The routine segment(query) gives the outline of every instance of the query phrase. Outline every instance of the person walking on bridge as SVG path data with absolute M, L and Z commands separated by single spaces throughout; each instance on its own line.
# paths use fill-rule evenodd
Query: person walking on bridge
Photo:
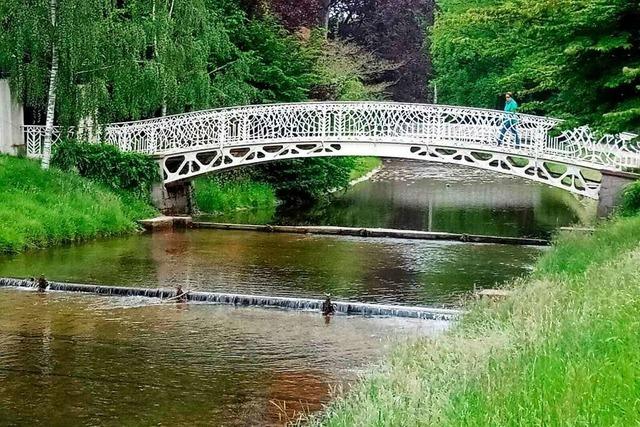
M 497 145 L 501 146 L 504 140 L 505 134 L 509 132 L 513 133 L 515 137 L 515 147 L 519 149 L 520 143 L 520 138 L 517 129 L 518 120 L 516 116 L 516 111 L 518 107 L 517 102 L 513 99 L 511 91 L 505 94 L 505 107 L 504 105 L 505 116 L 501 127 Z

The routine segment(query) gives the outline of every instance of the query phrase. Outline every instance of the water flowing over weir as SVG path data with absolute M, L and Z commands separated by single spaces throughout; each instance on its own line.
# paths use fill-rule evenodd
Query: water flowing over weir
M 323 301 L 317 299 L 235 294 L 189 291 L 186 300 L 198 302 L 243 306 L 273 307 L 297 310 L 319 311 Z M 416 318 L 434 320 L 454 320 L 462 314 L 459 310 L 438 308 L 347 302 L 333 301 L 337 312 L 352 315 L 387 316 Z M 52 282 L 48 282 L 48 289 L 54 291 L 75 292 L 114 296 L 132 297 L 133 296 L 164 299 L 176 297 L 176 292 L 172 290 L 153 288 L 137 288 Z M 0 278 L 0 287 L 32 288 L 36 286 L 36 282 L 29 280 L 10 278 Z

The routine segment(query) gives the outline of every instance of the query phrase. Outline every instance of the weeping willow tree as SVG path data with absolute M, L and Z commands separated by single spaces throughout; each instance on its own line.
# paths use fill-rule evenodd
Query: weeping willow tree
M 56 110 L 60 111 L 69 106 L 70 100 L 59 95 L 60 89 L 74 81 L 72 77 L 75 69 L 99 60 L 91 50 L 86 50 L 86 44 L 95 40 L 96 31 L 95 22 L 100 10 L 100 1 L 94 0 L 79 3 L 57 0 L 33 0 L 26 2 L 15 0 L 5 0 L 0 5 L 0 25 L 3 31 L 0 40 L 0 71 L 9 76 L 13 92 L 18 95 L 18 100 L 37 111 L 46 115 L 46 129 L 43 159 L 43 167 L 48 169 L 50 154 L 52 133 Z M 59 105 L 55 104 L 57 100 L 63 101 Z
M 42 116 L 47 108 L 49 87 L 56 97 L 55 125 L 76 126 L 80 122 L 105 123 L 140 119 L 217 107 L 258 103 L 305 101 L 311 89 L 322 79 L 317 72 L 318 53 L 287 32 L 273 18 L 265 14 L 249 17 L 239 0 L 57 0 L 55 26 L 50 23 L 50 0 L 31 0 L 27 8 L 23 0 L 1 0 L 0 8 L 0 71 L 8 75 L 14 92 L 25 105 Z M 254 170 L 260 180 L 270 180 L 309 196 L 308 186 L 318 193 L 344 185 L 347 181 L 351 163 L 340 160 L 312 160 L 279 164 Z M 58 56 L 57 84 L 50 84 L 54 45 Z M 323 178 L 310 185 L 303 178 Z M 291 182 L 281 183 L 280 177 L 284 177 Z
M 57 0 L 55 25 L 51 23 L 50 0 L 30 0 L 28 6 L 21 0 L 3 0 L 0 4 L 0 72 L 8 75 L 13 89 L 20 101 L 42 115 L 47 109 L 50 87 L 57 97 L 55 123 L 64 126 L 76 125 L 79 119 L 91 115 L 99 122 L 131 120 L 200 109 L 268 101 L 293 101 L 305 99 L 313 79 L 309 71 L 312 67 L 312 58 L 306 54 L 300 43 L 269 18 L 250 20 L 237 1 L 203 0 Z M 58 84 L 49 84 L 56 52 L 58 60 Z

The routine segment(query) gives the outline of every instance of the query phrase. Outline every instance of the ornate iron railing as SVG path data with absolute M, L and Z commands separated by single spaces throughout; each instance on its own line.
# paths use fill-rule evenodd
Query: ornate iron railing
M 269 143 L 343 142 L 420 144 L 506 151 L 515 154 L 606 170 L 623 170 L 640 167 L 640 152 L 636 136 L 631 134 L 609 135 L 598 138 L 586 126 L 562 132 L 555 131 L 561 120 L 524 114 L 507 116 L 501 111 L 439 105 L 395 103 L 389 102 L 337 102 L 333 103 L 302 103 L 247 106 L 194 112 L 139 121 L 109 124 L 98 130 L 99 139 L 125 150 L 162 156 L 217 147 L 248 146 Z M 24 126 L 24 132 L 28 155 L 35 158 L 41 155 L 44 136 L 44 126 Z M 503 147 L 496 147 L 501 127 L 506 123 L 512 123 L 520 139 L 520 144 L 515 147 L 514 132 L 506 131 Z M 54 142 L 65 132 L 74 131 L 55 129 Z

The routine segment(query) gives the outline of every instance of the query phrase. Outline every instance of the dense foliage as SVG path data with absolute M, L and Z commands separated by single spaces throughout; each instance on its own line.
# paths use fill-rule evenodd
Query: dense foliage
M 261 166 L 267 181 L 275 188 L 278 198 L 290 202 L 304 202 L 321 198 L 325 196 L 328 190 L 346 188 L 350 180 L 350 174 L 355 165 L 355 157 L 336 157 L 334 158 L 318 158 L 289 160 L 276 163 L 267 163 Z M 285 167 L 280 166 L 279 163 L 284 163 Z
M 624 216 L 629 216 L 640 215 L 640 181 L 636 181 L 625 188 L 622 194 L 621 201 L 619 208 L 620 214 Z
M 275 192 L 273 187 L 268 184 L 254 181 L 250 179 L 240 179 L 230 180 L 215 176 L 200 178 L 194 181 L 195 199 L 196 209 L 201 213 L 228 213 L 237 210 L 249 209 L 274 210 L 277 203 Z
M 60 58 L 57 122 L 64 125 L 75 125 L 81 117 L 95 115 L 99 122 L 105 123 L 222 106 L 277 101 L 299 101 L 305 99 L 311 80 L 308 72 L 312 67 L 300 44 L 271 19 L 250 20 L 237 1 L 202 0 L 169 1 L 159 0 L 126 0 L 115 2 L 58 0 L 58 24 L 54 29 L 48 21 L 48 0 L 33 0 L 27 8 L 21 0 L 4 0 L 0 5 L 0 71 L 9 76 L 11 84 L 21 101 L 41 115 L 46 102 L 50 61 L 50 46 L 56 43 Z
M 30 121 L 42 123 L 47 99 L 52 45 L 56 45 L 59 55 L 56 116 L 56 124 L 73 126 L 88 117 L 99 123 L 146 118 L 201 109 L 243 104 L 305 101 L 313 89 L 318 99 L 370 99 L 380 97 L 386 87 L 379 85 L 367 85 L 366 80 L 381 75 L 388 67 L 375 65 L 374 57 L 341 42 L 328 42 L 317 34 L 308 38 L 291 35 L 255 2 L 236 0 L 122 0 L 117 2 L 58 0 L 57 24 L 54 28 L 48 20 L 48 0 L 33 0 L 29 9 L 19 0 L 0 1 L 0 73 L 9 77 L 14 91 L 32 116 Z M 259 178 L 289 189 L 278 193 L 312 196 L 343 185 L 351 163 L 344 160 L 311 160 L 276 164 L 257 170 L 269 176 Z M 111 186 L 142 187 L 148 185 L 134 182 L 132 177 L 111 174 L 121 157 L 110 164 L 90 147 L 80 148 L 67 145 L 59 149 L 56 161 L 61 166 L 70 168 L 70 161 L 81 174 L 95 178 Z M 130 165 L 119 170 L 144 173 L 142 181 L 148 181 L 148 171 L 143 171 L 129 159 Z M 97 161 L 92 170 L 85 161 Z M 285 184 L 279 180 L 287 176 L 291 181 Z M 311 191 L 310 181 L 319 186 Z M 328 165 L 328 171 L 319 170 L 322 165 Z
M 313 31 L 306 45 L 309 53 L 315 60 L 314 77 L 314 84 L 311 89 L 310 96 L 313 100 L 324 101 L 345 101 L 378 100 L 387 98 L 390 84 L 382 79 L 387 72 L 397 69 L 399 65 L 382 60 L 375 55 L 354 43 L 341 40 L 328 40 L 323 37 L 321 32 Z
M 350 0 L 339 2 L 336 17 L 337 36 L 353 41 L 376 55 L 379 59 L 398 64 L 396 68 L 387 72 L 383 77 L 385 81 L 393 82 L 389 89 L 393 100 L 404 102 L 426 102 L 432 100 L 432 94 L 428 87 L 428 80 L 433 72 L 430 57 L 425 52 L 423 47 L 426 42 L 423 27 L 432 24 L 436 0 Z
M 471 2 L 464 0 L 440 0 L 441 11 L 432 30 L 431 51 L 437 75 L 436 81 L 442 102 L 492 108 L 499 107 L 500 94 L 512 90 L 521 103 L 522 111 L 558 116 L 569 120 L 569 125 L 589 123 L 608 131 L 631 131 L 640 129 L 640 13 L 640 4 L 634 0 L 481 0 Z
M 423 102 L 432 98 L 427 86 L 427 80 L 431 72 L 430 58 L 422 51 L 425 39 L 423 27 L 432 23 L 435 6 L 435 0 L 270 0 L 267 2 L 288 28 L 295 29 L 302 27 L 312 28 L 316 26 L 325 27 L 331 38 L 348 40 L 365 49 L 377 58 L 399 65 L 372 81 L 376 83 L 388 82 L 392 100 L 408 102 Z
M 159 181 L 159 167 L 155 160 L 149 156 L 143 154 L 120 151 L 117 147 L 107 144 L 93 144 L 79 143 L 73 140 L 65 140 L 55 145 L 52 160 L 52 165 L 69 172 L 75 171 L 81 176 L 99 182 L 116 191 L 123 190 L 142 196 L 149 194 L 153 183 Z
M 48 171 L 41 170 L 38 164 L 30 160 L 7 156 L 0 156 L 0 236 L 0 252 L 17 252 L 31 248 L 39 248 L 67 242 L 85 240 L 101 236 L 108 236 L 137 231 L 135 220 L 156 215 L 155 211 L 146 203 L 121 190 L 117 194 L 98 184 L 72 173 L 64 172 L 54 168 Z

